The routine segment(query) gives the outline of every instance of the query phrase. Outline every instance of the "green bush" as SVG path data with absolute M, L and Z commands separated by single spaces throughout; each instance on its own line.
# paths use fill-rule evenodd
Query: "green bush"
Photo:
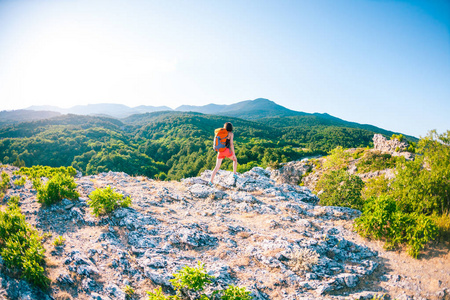
M 33 185 L 37 191 L 37 198 L 39 202 L 45 205 L 50 205 L 59 201 L 64 198 L 71 199 L 75 199 L 79 197 L 79 193 L 75 190 L 77 185 L 76 184 L 73 177 L 62 173 L 58 173 L 51 177 L 44 185 L 40 179 L 36 179 L 33 181 Z
M 365 200 L 372 198 L 374 198 L 387 194 L 390 190 L 390 180 L 386 179 L 384 175 L 382 175 L 375 177 L 371 178 L 366 181 L 365 182 L 365 186 L 363 190 L 362 191 L 362 198 Z
M 217 299 L 217 295 L 220 295 L 220 299 L 227 300 L 251 300 L 252 298 L 249 291 L 244 287 L 241 288 L 231 285 L 226 289 L 213 291 L 209 298 L 206 294 L 197 294 L 204 290 L 207 285 L 211 285 L 212 281 L 215 277 L 208 275 L 203 265 L 199 260 L 198 266 L 194 268 L 186 266 L 177 272 L 173 274 L 174 278 L 170 280 L 170 281 L 177 291 L 175 296 L 165 296 L 162 291 L 162 288 L 160 287 L 152 292 L 147 291 L 150 300 L 164 300 L 199 299 L 203 300 L 212 299 Z M 189 292 L 195 292 L 191 297 Z
M 393 168 L 396 166 L 397 159 L 386 153 L 382 153 L 378 151 L 366 151 L 362 157 L 357 163 L 356 165 L 358 169 L 358 173 L 363 173 Z
M 339 146 L 334 149 L 330 151 L 328 157 L 327 155 L 326 160 L 323 164 L 323 168 L 327 170 L 337 170 L 346 168 L 348 164 L 348 161 L 351 156 L 351 154 L 343 149 L 343 147 Z
M 230 285 L 227 289 L 222 291 L 221 299 L 224 300 L 251 300 L 252 298 L 249 291 L 244 287 L 240 288 L 236 286 Z
M 361 210 L 363 204 L 361 194 L 362 190 L 364 186 L 364 182 L 356 175 L 351 175 L 343 169 L 340 170 L 334 170 L 324 173 L 318 182 L 315 188 L 316 192 L 322 192 L 319 196 L 321 205 L 336 206 L 343 206 Z
M 109 213 L 113 211 L 119 207 L 126 207 L 130 206 L 132 201 L 130 197 L 126 197 L 124 198 L 123 194 L 115 192 L 114 189 L 109 186 L 103 189 L 97 189 L 92 192 L 89 196 L 89 198 L 87 202 L 89 206 L 93 209 L 93 214 L 98 217 L 100 215 Z
M 43 267 L 44 261 L 44 254 L 45 250 L 41 243 L 41 239 L 36 230 L 29 225 L 25 220 L 25 216 L 21 212 L 19 208 L 15 203 L 10 203 L 5 211 L 0 211 L 0 254 L 5 262 L 6 267 L 19 272 L 22 277 L 42 288 L 48 287 L 50 281 L 45 275 L 45 271 Z
M 10 178 L 8 174 L 6 172 L 2 171 L 1 175 L 0 188 L 0 192 L 5 192 L 11 186 L 10 183 Z
M 153 292 L 147 291 L 147 293 L 149 296 L 148 300 L 164 300 L 177 299 L 177 297 L 175 296 L 165 296 L 163 292 L 161 287 L 160 287 L 156 289 L 155 288 Z
M 56 168 L 47 166 L 41 166 L 37 165 L 39 166 L 34 166 L 29 168 L 25 167 L 20 168 L 19 171 L 16 171 L 15 174 L 25 175 L 29 177 L 31 179 L 37 179 L 43 177 L 50 178 L 56 175 L 57 174 L 62 174 L 74 177 L 76 174 L 76 170 L 72 167 L 60 167 Z
M 24 186 L 26 182 L 26 178 L 25 177 L 21 177 L 21 178 L 14 181 L 14 184 L 17 186 Z
M 397 140 L 401 142 L 404 140 L 404 136 L 401 134 L 395 135 L 397 134 L 393 134 L 390 139 L 391 140 Z
M 187 289 L 192 290 L 196 292 L 203 291 L 206 285 L 211 283 L 214 277 L 207 274 L 206 270 L 204 269 L 204 265 L 199 260 L 197 268 L 185 266 L 177 272 L 173 274 L 174 278 L 170 280 L 170 281 L 177 291 L 177 295 L 180 295 L 183 289 Z
M 365 237 L 377 239 L 384 238 L 386 241 L 385 248 L 390 249 L 406 243 L 409 247 L 408 253 L 412 256 L 416 258 L 420 252 L 428 242 L 436 238 L 438 232 L 437 227 L 430 217 L 425 216 L 413 213 L 413 214 L 404 213 L 400 208 L 395 200 L 390 197 L 384 196 L 371 199 L 365 203 L 362 216 L 355 220 L 355 228 L 359 234 Z

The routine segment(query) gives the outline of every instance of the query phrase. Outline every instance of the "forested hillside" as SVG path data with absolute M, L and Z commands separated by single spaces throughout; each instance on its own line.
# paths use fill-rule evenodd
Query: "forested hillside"
M 0 128 L 0 159 L 2 163 L 21 165 L 73 166 L 78 170 L 86 174 L 93 174 L 106 171 L 123 171 L 132 175 L 139 174 L 162 179 L 178 179 L 197 175 L 205 169 L 213 169 L 215 162 L 215 153 L 212 149 L 213 131 L 228 121 L 232 122 L 235 128 L 236 150 L 240 173 L 257 165 L 266 167 L 312 155 L 323 154 L 336 147 L 365 147 L 370 145 L 374 131 L 348 126 L 341 122 L 315 116 L 274 117 L 251 121 L 230 117 L 206 115 L 200 113 L 167 111 L 136 115 L 120 120 L 112 118 L 74 115 L 65 115 L 38 121 L 10 125 Z M 224 160 L 225 167 L 230 167 L 230 161 Z

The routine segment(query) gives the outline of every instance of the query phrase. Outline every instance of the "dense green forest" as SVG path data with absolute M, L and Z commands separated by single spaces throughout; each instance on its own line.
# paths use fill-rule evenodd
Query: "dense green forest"
M 64 115 L 48 119 L 4 126 L 0 130 L 0 159 L 2 163 L 22 166 L 45 165 L 54 167 L 71 166 L 85 174 L 92 174 L 108 171 L 122 171 L 132 175 L 143 175 L 154 178 L 165 179 L 179 179 L 197 175 L 206 169 L 213 169 L 215 162 L 215 153 L 212 148 L 213 131 L 228 121 L 233 123 L 235 130 L 235 147 L 239 165 L 238 171 L 243 172 L 257 165 L 266 167 L 312 155 L 323 154 L 339 145 L 345 148 L 370 146 L 374 131 L 362 128 L 343 126 L 342 120 L 310 116 L 274 117 L 251 121 L 230 117 L 206 115 L 200 113 L 167 111 L 136 115 L 120 120 L 106 117 L 71 115 Z M 223 168 L 231 168 L 231 162 L 225 159 Z

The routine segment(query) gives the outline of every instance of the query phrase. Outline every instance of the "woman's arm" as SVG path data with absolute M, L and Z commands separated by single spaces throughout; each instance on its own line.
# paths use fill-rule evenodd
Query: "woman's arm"
M 233 140 L 234 136 L 234 135 L 231 131 L 229 135 L 230 139 L 230 149 L 233 154 L 234 155 L 235 155 L 234 144 Z

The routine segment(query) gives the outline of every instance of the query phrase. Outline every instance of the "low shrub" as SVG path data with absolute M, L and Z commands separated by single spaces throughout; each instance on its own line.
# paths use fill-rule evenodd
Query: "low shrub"
M 329 170 L 338 170 L 346 168 L 348 164 L 348 161 L 351 156 L 351 154 L 343 149 L 343 147 L 339 146 L 334 149 L 330 151 L 328 156 L 327 156 L 325 161 L 322 166 L 324 169 Z
M 378 151 L 366 151 L 360 160 L 356 164 L 359 173 L 364 173 L 382 170 L 391 168 L 395 168 L 397 159 L 389 154 L 387 153 L 382 153 Z
M 21 178 L 14 181 L 14 184 L 17 186 L 24 186 L 26 182 L 26 178 L 25 177 L 21 177 Z
M 244 287 L 241 288 L 231 285 L 226 289 L 213 291 L 209 297 L 205 294 L 199 294 L 209 285 L 211 288 L 212 281 L 215 277 L 207 274 L 203 264 L 199 260 L 198 266 L 193 268 L 188 266 L 186 266 L 177 272 L 173 274 L 174 278 L 170 280 L 170 281 L 176 290 L 176 295 L 172 296 L 165 296 L 160 287 L 152 292 L 146 291 L 149 296 L 149 300 L 162 300 L 201 299 L 199 300 L 215 299 L 219 298 L 225 300 L 251 300 L 252 298 L 249 291 Z
M 381 197 L 373 198 L 367 201 L 364 207 L 362 216 L 355 220 L 355 228 L 358 233 L 365 237 L 377 239 L 386 239 L 385 248 L 390 249 L 398 246 L 402 244 L 407 244 L 409 248 L 407 253 L 416 258 L 420 252 L 428 242 L 436 238 L 438 231 L 437 227 L 430 217 L 414 213 L 404 213 L 399 207 L 393 198 L 386 196 Z
M 253 297 L 249 294 L 252 294 L 248 291 L 246 287 L 240 287 L 242 288 L 232 285 L 231 284 L 228 288 L 222 291 L 221 299 L 224 300 L 251 300 Z
M 384 175 L 383 175 L 371 178 L 366 181 L 365 182 L 365 186 L 363 190 L 362 191 L 362 198 L 365 199 L 375 198 L 386 194 L 390 191 L 390 180 L 386 179 Z
M 70 167 L 60 167 L 56 168 L 47 166 L 41 166 L 37 165 L 39 166 L 27 167 L 23 167 L 18 170 L 19 171 L 13 172 L 16 174 L 25 175 L 32 179 L 42 178 L 43 177 L 50 178 L 56 175 L 57 174 L 64 174 L 73 177 L 75 176 L 77 172 L 76 171 L 73 167 L 69 166 Z
M 5 263 L 6 267 L 10 268 L 13 272 L 17 272 L 24 278 L 34 284 L 42 288 L 48 287 L 50 280 L 46 277 L 44 267 L 43 268 L 45 250 L 41 243 L 41 239 L 38 234 L 38 232 L 25 221 L 25 217 L 21 212 L 19 207 L 14 203 L 9 203 L 5 211 L 0 211 L 0 254 Z
M 130 206 L 132 201 L 130 197 L 126 197 L 122 194 L 114 191 L 114 189 L 109 186 L 103 189 L 97 189 L 92 192 L 89 196 L 89 198 L 87 202 L 89 206 L 93 209 L 93 214 L 98 217 L 100 215 L 109 213 L 113 211 L 119 207 L 126 207 Z
M 64 245 L 65 241 L 66 241 L 65 238 L 60 235 L 58 237 L 57 236 L 53 242 L 53 245 L 56 246 L 60 246 Z
M 432 216 L 432 218 L 436 225 L 438 230 L 438 240 L 450 242 L 450 215 L 447 214 L 439 215 L 436 214 Z
M 198 262 L 198 268 L 193 268 L 186 266 L 173 275 L 176 278 L 169 280 L 172 284 L 177 290 L 181 290 L 183 288 L 191 289 L 197 292 L 203 290 L 206 284 L 210 284 L 213 277 L 207 274 L 206 270 L 204 269 L 204 265 L 200 262 Z
M 37 190 L 37 198 L 39 202 L 45 205 L 50 205 L 59 201 L 64 198 L 71 199 L 75 199 L 79 197 L 79 193 L 75 190 L 77 185 L 76 184 L 73 177 L 62 173 L 58 173 L 52 177 L 44 184 L 41 179 L 34 179 L 33 184 L 34 188 Z
M 0 192 L 5 192 L 11 186 L 10 183 L 10 178 L 8 174 L 6 172 L 2 171 L 1 175 L 0 188 Z
M 361 209 L 363 204 L 361 194 L 362 190 L 364 186 L 364 182 L 356 175 L 351 175 L 343 169 L 339 170 L 332 170 L 324 173 L 317 183 L 315 188 L 316 192 L 320 193 L 320 205 L 343 206 L 357 209 Z

